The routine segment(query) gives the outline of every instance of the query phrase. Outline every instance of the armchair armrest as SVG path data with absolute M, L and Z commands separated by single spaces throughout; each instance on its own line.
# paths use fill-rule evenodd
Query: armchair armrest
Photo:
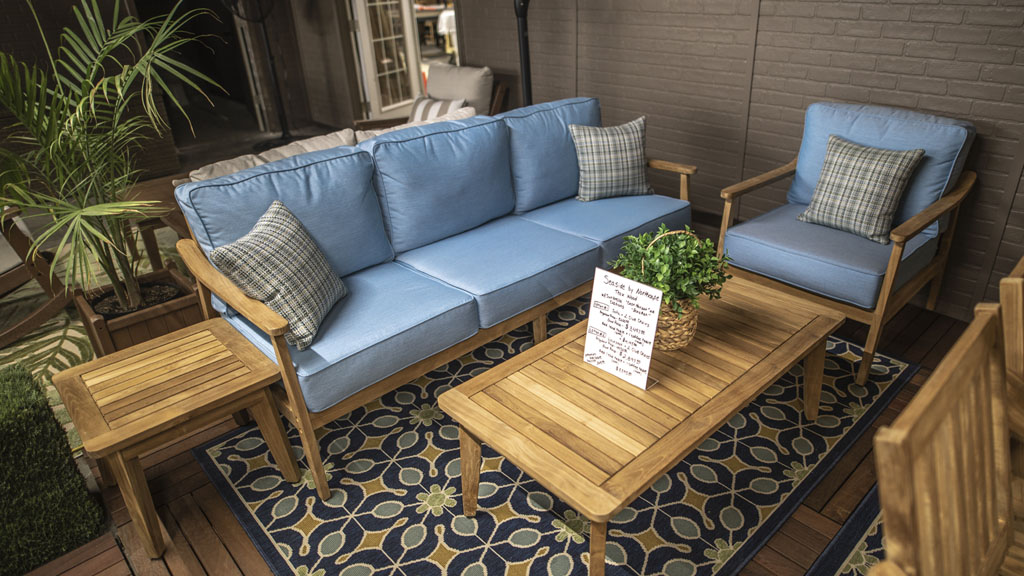
M 397 118 L 378 119 L 364 120 L 358 120 L 354 122 L 354 130 L 377 130 L 389 128 L 401 125 L 408 122 L 408 118 L 402 117 Z
M 284 318 L 260 301 L 249 297 L 209 262 L 194 240 L 190 239 L 182 239 L 177 242 L 176 247 L 183 261 L 199 283 L 207 288 L 269 336 L 279 336 L 288 331 L 288 323 Z
M 890 239 L 897 243 L 904 243 L 921 232 L 942 216 L 958 207 L 972 188 L 977 178 L 976 173 L 972 171 L 965 171 L 960 177 L 955 188 L 950 192 L 917 214 L 890 231 Z
M 21 209 L 13 206 L 3 207 L 2 213 L 0 216 L 0 220 L 6 220 L 17 216 L 21 214 Z
M 683 175 L 692 175 L 697 173 L 697 167 L 692 165 L 687 165 L 670 161 L 662 160 L 652 159 L 648 161 L 648 166 L 653 169 L 676 173 Z
M 795 173 L 797 163 L 797 159 L 795 158 L 785 165 L 762 174 L 725 188 L 721 192 L 721 197 L 726 200 L 732 200 L 753 191 L 790 176 Z

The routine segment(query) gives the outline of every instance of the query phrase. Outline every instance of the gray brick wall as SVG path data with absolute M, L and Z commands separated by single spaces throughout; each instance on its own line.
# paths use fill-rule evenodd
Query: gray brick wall
M 698 164 L 701 173 L 693 181 L 695 209 L 720 214 L 719 188 L 789 161 L 798 151 L 806 105 L 824 100 L 897 106 L 972 120 L 979 132 L 968 166 L 979 172 L 979 184 L 962 215 L 939 310 L 966 319 L 976 301 L 994 296 L 998 281 L 1024 253 L 1024 26 L 1024 0 L 819 1 L 775 0 L 641 0 L 627 3 L 610 0 L 555 0 L 530 7 L 531 43 L 535 102 L 582 94 L 601 98 L 606 124 L 622 122 L 646 113 L 649 124 L 649 155 Z M 459 3 L 465 54 L 470 62 L 513 74 L 519 70 L 514 17 L 508 0 L 473 0 Z M 785 202 L 785 183 L 743 200 L 742 217 L 752 217 Z M 659 192 L 671 193 L 672 179 L 659 177 L 654 181 Z

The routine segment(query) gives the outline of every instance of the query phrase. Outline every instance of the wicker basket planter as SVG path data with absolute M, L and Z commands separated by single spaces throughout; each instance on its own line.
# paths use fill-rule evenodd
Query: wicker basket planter
M 664 351 L 676 350 L 687 346 L 695 336 L 698 322 L 698 311 L 690 302 L 683 305 L 684 311 L 681 317 L 669 304 L 662 302 L 654 342 L 654 348 Z

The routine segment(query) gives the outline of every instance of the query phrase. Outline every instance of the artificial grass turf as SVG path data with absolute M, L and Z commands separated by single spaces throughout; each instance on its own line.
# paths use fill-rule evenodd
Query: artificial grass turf
M 99 535 L 105 527 L 103 508 L 87 490 L 84 480 L 73 461 L 64 431 L 56 419 L 45 397 L 29 371 L 18 364 L 0 370 L 0 576 L 20 575 L 78 547 Z

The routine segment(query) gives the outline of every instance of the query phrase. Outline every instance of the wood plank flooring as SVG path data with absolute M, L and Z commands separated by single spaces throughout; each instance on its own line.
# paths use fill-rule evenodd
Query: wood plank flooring
M 191 448 L 234 429 L 234 422 L 228 419 L 160 449 L 142 459 L 155 501 L 168 533 L 168 549 L 163 559 L 152 561 L 145 556 L 117 489 L 105 489 L 103 496 L 116 528 L 116 535 L 107 534 L 31 573 L 35 576 L 64 574 L 78 576 L 137 574 L 142 575 L 267 575 L 272 574 L 244 531 L 190 453 Z M 873 431 L 865 434 L 741 573 L 746 576 L 775 575 L 779 576 L 804 575 L 875 481 L 871 443 Z M 920 364 L 921 369 L 875 424 L 874 428 L 894 420 L 967 324 L 910 305 L 889 322 L 878 350 L 882 353 Z M 836 334 L 855 342 L 864 342 L 867 327 L 848 321 Z

